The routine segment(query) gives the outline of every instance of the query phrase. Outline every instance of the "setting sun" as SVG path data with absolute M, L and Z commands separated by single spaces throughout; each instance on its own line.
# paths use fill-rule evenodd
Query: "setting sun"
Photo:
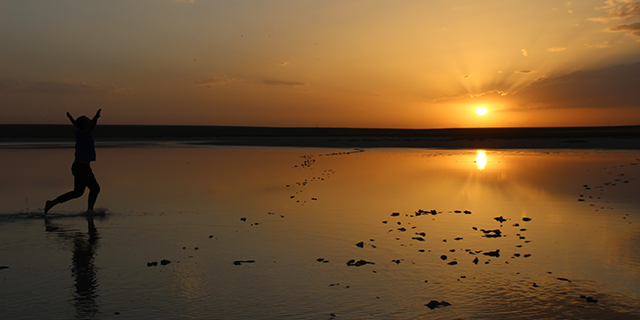
M 483 116 L 487 113 L 487 109 L 484 107 L 480 107 L 476 109 L 476 113 L 481 116 Z

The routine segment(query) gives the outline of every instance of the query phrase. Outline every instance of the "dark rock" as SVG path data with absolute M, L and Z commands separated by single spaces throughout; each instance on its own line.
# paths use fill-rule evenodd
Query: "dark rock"
M 526 222 L 533 220 L 532 219 L 528 217 L 523 217 L 522 220 Z
M 0 270 L 4 269 L 8 269 L 10 267 L 6 266 L 0 266 Z
M 393 217 L 398 216 L 401 215 L 397 212 L 395 212 L 391 214 L 391 216 L 395 216 Z
M 399 260 L 392 260 L 391 262 L 398 264 L 402 263 L 401 262 L 401 260 L 397 259 Z
M 446 255 L 442 255 L 439 257 L 443 260 L 447 260 L 448 257 Z
M 514 253 L 514 254 L 515 257 L 519 257 L 522 256 L 518 253 Z
M 572 281 L 566 278 L 564 278 L 558 277 L 557 279 L 561 281 L 565 281 L 570 282 Z
M 425 241 L 426 240 L 422 237 L 412 237 L 413 240 L 421 241 Z
M 484 233 L 484 237 L 491 238 L 495 238 L 502 237 L 502 234 L 500 229 L 488 230 L 482 229 L 480 230 Z
M 500 256 L 499 252 L 501 251 L 499 249 L 495 251 L 488 252 L 482 253 L 485 255 L 494 257 L 498 257 Z
M 424 305 L 427 306 L 427 307 L 433 310 L 433 309 L 442 307 L 451 306 L 451 304 L 445 301 L 438 302 L 437 300 L 432 300 L 428 303 Z
M 322 262 L 327 261 L 323 258 L 319 258 L 315 260 L 318 262 Z
M 166 259 L 162 259 L 160 263 L 163 266 L 167 265 L 171 263 L 171 261 Z
M 468 210 L 466 210 L 465 209 L 464 214 L 472 214 L 472 212 Z
M 458 237 L 454 238 L 454 240 L 458 241 L 464 239 L 461 237 Z
M 533 287 L 537 287 L 536 288 L 540 286 L 535 283 L 533 283 Z
M 213 235 L 209 235 L 210 240 L 212 237 L 213 239 Z
M 478 228 L 474 226 L 474 227 L 471 228 L 474 230 L 478 230 Z
M 362 248 L 364 247 L 364 242 L 360 242 L 356 244 L 357 247 Z
M 246 222 L 246 218 L 243 217 L 239 219 L 242 220 L 240 221 Z
M 587 302 L 596 303 L 598 302 L 598 300 L 591 297 L 587 297 L 586 300 Z
M 499 217 L 495 217 L 494 219 L 499 222 L 502 222 L 500 223 L 507 221 L 507 219 L 506 219 L 501 216 Z
M 408 231 L 407 230 L 407 229 L 403 227 L 397 229 L 402 232 Z
M 255 263 L 255 260 L 237 260 L 232 263 L 235 265 L 240 265 L 244 263 Z
M 389 222 L 385 221 L 382 221 L 383 224 L 387 224 Z
M 447 264 L 449 265 L 456 265 L 459 263 L 456 261 L 452 261 Z
M 368 264 L 375 264 L 374 262 L 370 262 L 365 260 L 361 260 L 355 261 L 355 259 L 352 259 L 347 262 L 348 267 L 349 266 L 353 266 L 358 267 Z
M 475 258 L 472 262 L 477 265 L 479 261 L 479 260 L 476 256 Z
M 155 261 L 153 262 L 148 262 L 147 265 L 149 267 L 153 266 L 157 266 L 158 264 L 159 263 Z
M 525 253 L 524 258 L 527 258 L 531 256 L 531 254 L 526 254 Z
M 421 233 L 416 233 L 416 235 L 419 235 L 424 237 L 425 235 L 426 237 L 426 233 L 424 232 L 419 232 Z

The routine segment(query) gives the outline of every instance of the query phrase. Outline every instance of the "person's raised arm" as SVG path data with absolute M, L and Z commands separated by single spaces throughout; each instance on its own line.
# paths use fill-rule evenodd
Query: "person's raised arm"
M 77 123 L 69 112 L 66 113 L 66 114 L 69 119 L 74 126 L 79 127 Z
M 97 124 L 97 121 L 98 119 L 101 115 L 101 109 L 99 109 L 91 120 L 88 128 L 87 129 L 88 133 L 91 133 L 93 129 L 94 129 Z

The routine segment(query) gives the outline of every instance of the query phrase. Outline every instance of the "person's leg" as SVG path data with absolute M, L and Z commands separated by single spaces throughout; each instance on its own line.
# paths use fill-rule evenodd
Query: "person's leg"
M 72 173 L 74 176 L 74 189 L 60 196 L 53 200 L 46 201 L 45 208 L 44 212 L 47 213 L 52 207 L 56 205 L 82 196 L 86 187 L 86 179 L 84 176 L 82 171 L 84 171 L 81 165 L 74 163 L 72 166 Z
M 100 187 L 90 167 L 88 170 L 86 178 L 86 185 L 89 189 L 88 206 L 87 211 L 88 211 L 92 212 L 94 209 L 94 205 L 96 201 L 98 195 L 100 191 Z

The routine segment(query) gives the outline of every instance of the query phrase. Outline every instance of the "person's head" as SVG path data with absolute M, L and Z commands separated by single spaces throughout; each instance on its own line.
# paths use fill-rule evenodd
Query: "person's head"
M 78 127 L 81 128 L 85 129 L 89 126 L 90 122 L 90 119 L 87 117 L 83 115 L 83 116 L 78 117 L 75 121 Z

